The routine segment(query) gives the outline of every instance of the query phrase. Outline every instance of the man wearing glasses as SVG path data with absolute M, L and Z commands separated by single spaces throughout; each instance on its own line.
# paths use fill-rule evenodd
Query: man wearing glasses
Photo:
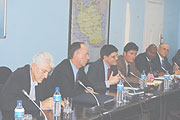
M 100 53 L 101 58 L 94 62 L 90 64 L 88 71 L 87 76 L 88 81 L 92 84 L 92 86 L 96 92 L 105 92 L 107 88 L 108 89 L 111 88 L 113 89 L 119 81 L 120 76 L 119 75 L 117 70 L 117 66 L 118 54 L 118 50 L 115 46 L 111 45 L 105 45 L 101 48 Z
M 152 60 L 152 63 L 153 71 L 156 71 L 156 74 L 159 76 L 163 76 L 166 72 L 168 69 L 169 74 L 173 74 L 173 67 L 171 65 L 168 61 L 167 54 L 168 56 L 169 50 L 169 45 L 165 43 L 161 43 L 159 46 L 156 57 Z
M 135 61 L 136 54 L 137 56 L 138 47 L 135 43 L 131 42 L 129 42 L 129 44 L 128 42 L 124 48 L 124 51 L 122 56 L 121 54 L 118 58 L 117 65 L 118 70 L 122 73 L 121 74 L 125 76 L 128 82 L 130 82 L 133 86 L 137 87 L 135 86 L 139 86 L 139 79 L 131 74 L 132 73 L 139 77 L 140 77 L 140 72 L 136 69 L 134 59 Z

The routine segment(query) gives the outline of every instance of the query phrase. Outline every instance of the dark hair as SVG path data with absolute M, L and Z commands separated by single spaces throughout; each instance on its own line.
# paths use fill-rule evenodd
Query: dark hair
M 146 52 L 147 51 L 154 49 L 154 48 L 157 49 L 157 46 L 155 44 L 151 44 L 146 48 Z
M 81 48 L 81 44 L 84 44 L 84 42 L 75 42 L 71 44 L 69 48 L 69 51 L 68 58 L 71 59 L 73 58 L 74 54 L 75 51 Z
M 124 52 L 129 52 L 127 51 L 133 50 L 138 51 L 139 48 L 138 47 L 135 43 L 131 42 L 129 42 L 129 44 L 128 42 L 124 48 Z
M 112 53 L 114 52 L 118 52 L 118 50 L 115 46 L 111 45 L 104 45 L 101 49 L 100 51 L 100 55 L 103 60 L 104 56 L 108 56 Z

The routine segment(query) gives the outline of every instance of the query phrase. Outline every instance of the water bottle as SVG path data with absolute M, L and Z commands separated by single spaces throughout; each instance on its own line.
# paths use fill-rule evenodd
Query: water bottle
M 146 85 L 146 81 L 145 83 L 146 77 L 145 71 L 144 69 L 141 75 L 140 86 L 141 90 L 142 88 L 143 90 Z
M 53 96 L 53 102 L 54 100 L 53 109 L 53 120 L 60 120 L 61 110 L 61 95 L 59 91 L 60 89 L 61 88 L 57 87 L 55 88 L 55 92 Z
M 167 70 L 165 75 L 164 76 L 164 90 L 168 90 L 169 88 L 169 84 L 170 76 L 168 72 L 168 70 Z
M 124 87 L 122 79 L 120 79 L 118 84 L 117 85 L 117 103 L 123 103 L 123 95 Z
M 17 100 L 17 105 L 15 109 L 14 110 L 14 116 L 15 120 L 23 120 L 24 116 L 24 111 L 25 111 L 22 105 L 22 100 Z

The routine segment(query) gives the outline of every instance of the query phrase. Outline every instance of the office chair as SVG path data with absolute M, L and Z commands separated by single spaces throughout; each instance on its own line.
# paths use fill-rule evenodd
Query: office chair
M 0 92 L 1 94 L 1 89 L 2 89 L 6 81 L 12 72 L 8 67 L 3 67 L 5 66 L 1 67 L 0 68 Z M 1 115 L 1 106 L 0 107 L 0 120 L 2 116 Z M 1 104 L 1 100 L 0 99 L 0 104 Z
M 8 78 L 12 72 L 8 67 L 3 67 L 5 66 L 1 67 L 0 68 L 0 92 L 2 88 Z

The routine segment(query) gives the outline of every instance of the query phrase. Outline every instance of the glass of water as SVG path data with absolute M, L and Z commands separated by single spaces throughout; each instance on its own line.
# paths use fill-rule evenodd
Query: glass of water
M 23 120 L 33 120 L 33 118 L 31 114 L 25 114 Z
M 64 101 L 64 105 L 63 114 L 63 118 L 67 120 L 71 120 L 72 116 L 72 111 L 73 113 L 72 106 L 72 98 L 67 97 Z

